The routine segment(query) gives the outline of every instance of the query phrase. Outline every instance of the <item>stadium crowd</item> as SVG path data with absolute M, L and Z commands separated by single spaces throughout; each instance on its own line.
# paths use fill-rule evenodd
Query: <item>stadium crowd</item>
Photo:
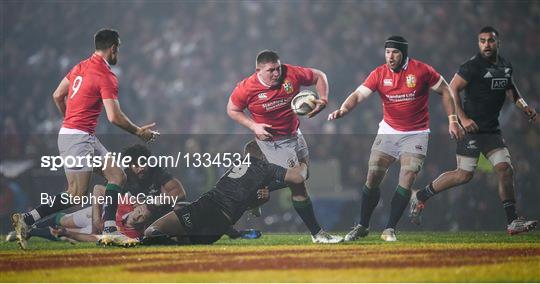
M 236 150 L 246 135 L 218 135 L 250 133 L 227 117 L 224 107 L 237 81 L 253 72 L 257 52 L 268 47 L 279 52 L 283 62 L 317 68 L 327 73 L 330 84 L 329 110 L 334 109 L 367 77 L 369 71 L 384 62 L 383 41 L 391 34 L 403 35 L 410 42 L 409 55 L 435 66 L 449 82 L 461 63 L 477 52 L 477 31 L 485 24 L 493 25 L 499 30 L 502 40 L 502 54 L 512 61 L 518 87 L 531 106 L 538 107 L 540 83 L 538 48 L 540 44 L 540 3 L 535 1 L 442 1 L 438 2 L 352 1 L 333 2 L 319 1 L 264 2 L 260 1 L 180 1 L 176 2 L 124 1 L 57 2 L 9 1 L 4 3 L 3 26 L 1 55 L 1 109 L 0 114 L 2 179 L 0 185 L 1 231 L 6 232 L 9 213 L 39 201 L 39 193 L 62 183 L 61 176 L 38 170 L 39 164 L 20 174 L 7 174 L 10 162 L 56 154 L 56 136 L 62 120 L 51 99 L 52 91 L 73 65 L 91 54 L 92 33 L 102 27 L 113 27 L 121 33 L 122 49 L 118 65 L 113 68 L 120 81 L 120 100 L 123 110 L 138 123 L 155 122 L 163 137 L 152 148 L 159 153 L 178 151 L 209 152 Z M 301 128 L 309 140 L 312 161 L 337 161 L 342 192 L 353 192 L 361 188 L 367 169 L 367 156 L 382 113 L 377 97 L 368 101 L 346 119 L 335 122 L 326 121 L 327 111 L 310 120 L 303 119 Z M 496 180 L 488 167 L 482 167 L 473 181 L 459 190 L 439 197 L 427 208 L 424 228 L 446 230 L 502 229 L 502 212 L 496 191 Z M 501 123 L 516 169 L 516 188 L 522 213 L 535 218 L 540 217 L 540 211 L 534 200 L 540 200 L 538 169 L 540 165 L 540 130 L 538 125 L 530 126 L 521 112 L 509 104 L 502 110 Z M 431 99 L 431 127 L 433 138 L 425 165 L 416 185 L 423 186 L 442 172 L 455 166 L 454 146 L 447 134 L 447 118 L 438 99 Z M 169 169 L 181 178 L 188 192 L 188 200 L 209 187 L 220 174 L 218 169 Z M 339 199 L 337 192 L 326 199 L 337 199 L 340 216 L 327 221 L 333 229 L 344 230 L 355 218 L 348 212 L 357 212 L 358 203 Z M 122 137 L 103 133 L 121 133 L 109 123 L 100 123 L 98 130 L 110 150 L 119 151 L 126 146 Z M 267 211 L 283 221 L 271 230 L 293 230 L 302 223 L 284 216 L 278 201 Z M 389 206 L 390 190 L 383 190 L 383 206 Z M 373 220 L 373 228 L 381 227 L 386 216 Z M 329 206 L 318 206 L 318 216 L 334 208 Z M 266 224 L 275 224 L 267 217 Z

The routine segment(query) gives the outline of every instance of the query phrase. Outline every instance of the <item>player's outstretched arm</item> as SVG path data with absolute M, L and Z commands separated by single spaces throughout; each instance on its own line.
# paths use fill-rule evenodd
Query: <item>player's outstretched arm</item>
M 328 116 L 328 120 L 333 120 L 338 119 L 344 116 L 349 112 L 353 110 L 356 106 L 368 97 L 373 93 L 373 91 L 361 84 L 355 91 L 350 94 L 344 102 L 339 109 L 333 112 Z
M 68 79 L 64 77 L 57 87 L 52 96 L 55 104 L 58 109 L 62 115 L 63 116 L 65 116 L 66 108 L 66 104 L 65 99 L 67 96 L 69 92 L 69 81 Z
M 270 134 L 267 130 L 273 126 L 267 124 L 261 123 L 257 123 L 250 118 L 244 113 L 243 109 L 237 106 L 229 99 L 227 106 L 227 114 L 235 121 L 249 129 L 255 133 L 256 137 L 260 140 L 267 140 L 272 138 L 272 134 Z
M 456 114 L 456 100 L 454 95 L 444 78 L 441 75 L 440 82 L 431 88 L 442 97 L 443 106 L 448 117 L 449 121 L 449 126 L 448 131 L 452 139 L 461 140 L 464 136 L 464 131 L 459 123 L 458 118 Z
M 522 97 L 513 79 L 513 77 L 511 83 L 511 84 L 507 90 L 506 89 L 506 94 L 515 104 L 515 105 L 525 113 L 529 119 L 529 123 L 535 122 L 537 118 L 537 114 L 535 109 L 530 107 L 525 101 Z
M 450 90 L 455 97 L 455 103 L 456 113 L 465 131 L 469 133 L 473 133 L 478 131 L 479 129 L 474 120 L 471 119 L 464 113 L 461 102 L 460 92 L 467 86 L 468 82 L 458 74 L 456 73 L 453 78 L 449 85 Z
M 159 132 L 152 130 L 156 123 L 151 123 L 141 127 L 139 127 L 132 122 L 123 112 L 120 107 L 119 103 L 117 99 L 104 99 L 103 101 L 107 115 L 109 121 L 130 133 L 131 133 L 137 136 L 141 139 L 146 142 L 152 142 L 159 136 Z
M 307 115 L 308 119 L 309 118 L 313 117 L 323 110 L 324 110 L 328 102 L 329 85 L 326 74 L 320 70 L 311 68 L 314 76 L 314 83 L 316 90 L 320 97 L 321 98 L 314 101 L 316 105 L 314 109 L 309 113 Z

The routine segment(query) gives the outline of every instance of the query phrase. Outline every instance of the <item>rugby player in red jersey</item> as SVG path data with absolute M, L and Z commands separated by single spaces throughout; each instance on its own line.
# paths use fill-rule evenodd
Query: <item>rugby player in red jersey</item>
M 286 64 L 282 64 L 276 52 L 268 50 L 264 50 L 257 55 L 255 73 L 238 83 L 231 95 L 227 107 L 227 113 L 235 121 L 253 131 L 256 136 L 256 141 L 269 162 L 287 168 L 303 163 L 309 164 L 309 154 L 307 144 L 299 129 L 299 119 L 290 106 L 291 99 L 300 91 L 301 86 L 310 86 L 314 85 L 320 98 L 315 101 L 316 107 L 306 116 L 313 117 L 326 107 L 328 96 L 328 83 L 325 73 L 319 70 Z M 314 212 L 306 187 L 305 183 L 290 186 L 293 206 L 311 233 L 313 242 L 318 243 L 339 243 L 343 238 L 333 236 L 322 230 L 317 221 Z M 251 117 L 244 113 L 245 109 L 249 110 Z
M 369 222 L 372 213 L 380 200 L 380 193 L 379 186 L 389 167 L 396 160 L 400 161 L 400 169 L 399 182 L 391 202 L 391 211 L 386 227 L 381 236 L 384 241 L 396 241 L 395 228 L 409 201 L 411 194 L 411 187 L 418 173 L 421 169 L 427 152 L 429 133 L 428 97 L 430 89 L 441 95 L 444 107 L 449 119 L 449 133 L 452 138 L 461 139 L 464 134 L 455 114 L 455 106 L 454 97 L 443 77 L 430 66 L 422 62 L 408 57 L 408 43 L 402 36 L 390 36 L 385 43 L 385 55 L 386 63 L 376 68 L 368 77 L 364 83 L 360 86 L 345 100 L 340 109 L 331 113 L 327 119 L 331 120 L 341 118 L 352 110 L 360 103 L 374 92 L 378 92 L 383 103 L 384 116 L 379 125 L 378 134 L 372 147 L 369 160 L 367 180 L 362 190 L 361 218 L 359 223 L 345 237 L 345 241 L 351 241 L 368 234 Z
M 121 110 L 118 100 L 118 81 L 110 66 L 117 64 L 120 42 L 118 31 L 107 29 L 101 29 L 94 35 L 95 51 L 92 56 L 76 65 L 62 80 L 53 94 L 53 100 L 64 117 L 64 121 L 58 137 L 58 144 L 60 155 L 64 158 L 68 157 L 105 156 L 108 152 L 94 134 L 98 118 L 104 105 L 110 122 L 148 142 L 155 140 L 159 133 L 151 129 L 155 123 L 140 127 L 134 124 Z M 101 240 L 103 244 L 126 245 L 137 241 L 119 233 L 116 227 L 115 218 L 118 200 L 118 194 L 125 182 L 126 176 L 123 169 L 114 164 L 113 159 L 102 159 L 106 165 L 102 168 L 93 168 L 86 164 L 70 168 L 65 167 L 66 176 L 68 182 L 67 193 L 76 196 L 86 195 L 93 170 L 103 175 L 108 182 L 105 195 L 109 201 L 104 208 L 104 228 Z M 28 227 L 42 218 L 72 206 L 72 204 L 63 204 L 59 193 L 52 204 L 42 204 L 25 214 L 17 213 L 12 216 L 13 225 L 17 235 L 18 242 L 22 249 L 26 248 L 26 242 Z

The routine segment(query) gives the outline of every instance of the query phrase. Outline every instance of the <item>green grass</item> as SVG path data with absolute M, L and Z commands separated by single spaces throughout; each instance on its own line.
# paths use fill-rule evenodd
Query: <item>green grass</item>
M 398 244 L 406 246 L 414 246 L 428 244 L 455 244 L 459 243 L 463 244 L 486 243 L 521 243 L 523 244 L 540 242 L 540 231 L 536 231 L 524 234 L 514 236 L 510 236 L 503 232 L 457 232 L 453 233 L 443 232 L 397 232 L 398 242 L 394 244 L 386 243 L 388 245 L 394 245 Z M 240 239 L 232 240 L 225 236 L 213 245 L 238 246 L 258 246 L 303 245 L 310 244 L 311 240 L 309 234 L 276 234 L 264 233 L 260 239 Z M 63 242 L 54 242 L 38 238 L 32 238 L 29 242 L 29 246 L 31 250 L 67 249 L 73 250 L 94 248 L 98 250 L 103 248 L 97 246 L 93 243 L 80 243 L 73 245 Z M 339 244 L 341 246 L 362 244 L 363 245 L 380 245 L 385 243 L 379 239 L 380 232 L 371 232 L 369 236 L 356 242 Z M 0 244 L 0 251 L 18 250 L 17 244 L 3 241 Z M 336 234 L 345 235 L 344 231 Z M 5 240 L 5 236 L 1 236 L 1 240 Z M 167 246 L 157 246 L 162 248 Z

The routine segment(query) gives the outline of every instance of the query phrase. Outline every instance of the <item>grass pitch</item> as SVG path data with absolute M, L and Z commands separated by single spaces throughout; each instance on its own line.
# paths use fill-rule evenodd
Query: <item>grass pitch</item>
M 308 235 L 290 234 L 263 234 L 262 238 L 255 240 L 229 240 L 226 236 L 214 245 L 200 246 L 162 246 L 127 248 L 102 248 L 91 243 L 72 245 L 65 243 L 45 241 L 37 238 L 29 241 L 29 251 L 19 251 L 15 243 L 0 243 L 0 281 L 5 282 L 203 282 L 540 282 L 540 232 L 535 232 L 511 237 L 501 232 L 462 232 L 458 233 L 400 232 L 397 243 L 386 243 L 378 239 L 380 233 L 376 232 L 356 242 L 333 245 L 314 245 Z

